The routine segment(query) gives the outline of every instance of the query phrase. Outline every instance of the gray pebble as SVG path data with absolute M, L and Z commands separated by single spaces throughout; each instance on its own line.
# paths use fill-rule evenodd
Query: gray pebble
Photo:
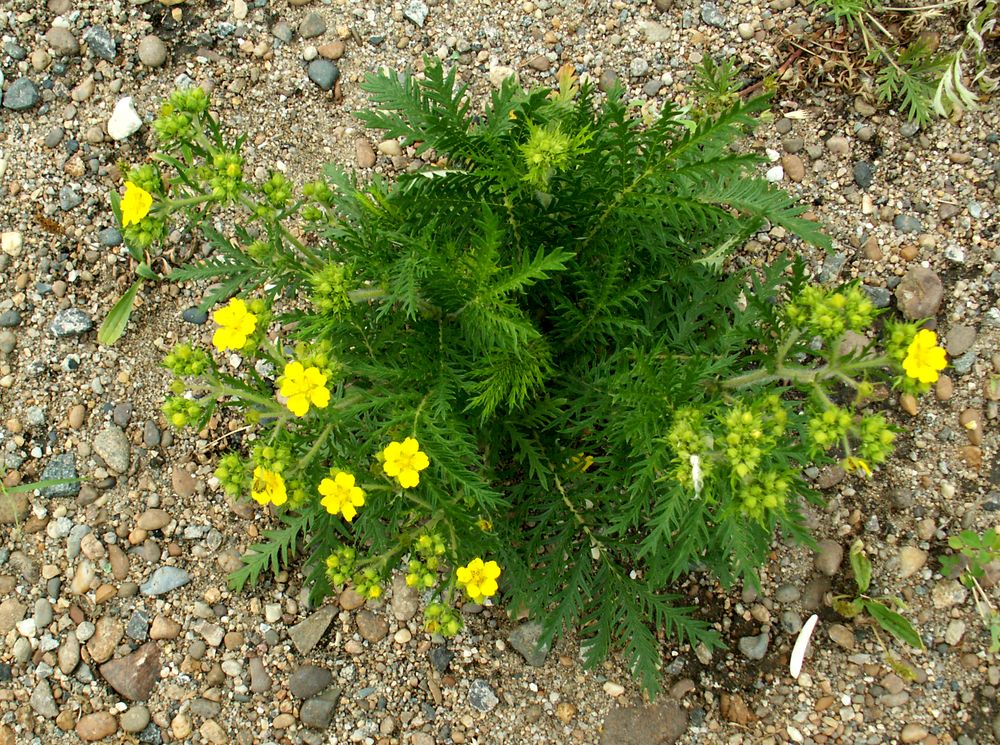
M 98 234 L 98 239 L 102 245 L 109 247 L 116 247 L 121 245 L 123 240 L 122 233 L 116 228 L 111 227 L 100 230 Z
M 923 232 L 923 226 L 921 221 L 917 218 L 911 215 L 903 214 L 899 214 L 894 219 L 894 226 L 897 231 L 907 233 L 916 233 Z
M 405 17 L 419 27 L 423 27 L 429 11 L 428 5 L 420 0 L 412 0 L 403 8 L 403 13 Z
M 969 350 L 963 354 L 951 360 L 951 365 L 955 372 L 960 375 L 968 374 L 971 370 L 978 357 L 977 353 L 973 350 Z
M 147 35 L 140 41 L 138 49 L 138 55 L 141 63 L 147 67 L 156 68 L 161 66 L 166 62 L 167 56 L 167 48 L 163 41 L 156 35 Z
M 183 321 L 195 325 L 202 325 L 208 321 L 208 312 L 196 307 L 189 307 L 182 312 L 181 316 Z
M 752 660 L 762 660 L 767 651 L 769 643 L 769 634 L 765 632 L 755 636 L 746 636 L 739 639 L 738 646 L 741 652 L 748 658 Z
M 957 325 L 950 328 L 946 336 L 946 349 L 949 357 L 957 357 L 963 354 L 971 348 L 976 339 L 977 334 L 974 327 L 966 325 Z
M 13 82 L 3 97 L 3 106 L 9 110 L 20 111 L 26 110 L 31 108 L 38 104 L 41 99 L 37 86 L 28 78 L 20 78 Z
M 99 25 L 88 28 L 84 33 L 83 38 L 92 54 L 102 59 L 109 61 L 113 61 L 117 54 L 117 47 L 114 39 L 106 27 Z
M 897 306 L 905 318 L 909 320 L 919 320 L 933 316 L 937 313 L 944 295 L 943 283 L 937 274 L 931 269 L 917 266 L 909 270 L 900 281 L 895 291 Z
M 59 710 L 54 698 L 49 683 L 45 680 L 41 680 L 35 687 L 29 699 L 29 703 L 33 711 L 41 716 L 51 719 L 57 717 Z
M 609 69 L 605 69 L 601 74 L 598 82 L 598 86 L 601 91 L 606 92 L 612 89 L 618 82 L 618 74 L 613 70 Z
M 630 65 L 630 77 L 637 78 L 641 77 L 647 73 L 649 69 L 649 63 L 644 57 L 638 57 L 633 59 Z
M 304 39 L 314 38 L 320 36 L 326 32 L 327 26 L 325 21 L 322 16 L 312 11 L 303 18 L 298 27 L 299 35 Z
M 16 339 L 15 335 L 11 331 L 4 329 L 6 330 L 0 331 L 0 352 L 7 354 L 11 353 L 15 347 Z
M 499 699 L 486 681 L 482 679 L 475 679 L 470 686 L 468 694 L 468 704 L 478 711 L 483 712 L 488 712 L 494 709 L 499 703 Z
M 838 542 L 828 539 L 826 539 L 818 542 L 816 555 L 814 560 L 815 568 L 820 572 L 828 576 L 832 576 L 836 574 L 839 569 L 844 557 L 844 551 L 842 546 Z
M 94 438 L 93 445 L 94 452 L 101 457 L 110 468 L 119 473 L 127 473 L 130 462 L 130 442 L 121 427 L 112 425 L 100 433 Z
M 445 646 L 438 646 L 433 648 L 429 651 L 428 656 L 432 666 L 439 673 L 444 674 L 447 670 L 451 661 L 454 657 L 454 653 Z
M 886 308 L 891 304 L 892 294 L 890 290 L 886 288 L 867 285 L 862 285 L 862 289 L 868 296 L 876 308 Z
M 141 610 L 134 610 L 126 626 L 126 635 L 133 640 L 140 642 L 144 642 L 148 638 L 149 622 L 148 614 Z
M 662 81 L 658 78 L 653 78 L 643 85 L 643 92 L 646 96 L 651 97 L 658 95 L 663 85 Z
M 79 195 L 73 187 L 66 185 L 61 188 L 59 194 L 59 200 L 60 208 L 64 211 L 69 211 L 80 205 L 83 201 L 83 197 Z
M 797 634 L 801 629 L 803 625 L 802 618 L 797 612 L 790 610 L 786 610 L 781 613 L 780 618 L 780 624 L 785 633 L 792 635 Z
M 725 16 L 715 4 L 706 2 L 701 5 L 701 18 L 708 25 L 720 28 L 724 28 L 727 24 L 727 20 Z
M 863 189 L 869 188 L 873 181 L 873 168 L 867 161 L 859 161 L 854 165 L 853 172 L 853 177 L 856 184 Z
M 142 732 L 149 725 L 150 719 L 150 713 L 147 707 L 141 704 L 137 704 L 132 706 L 121 715 L 119 722 L 121 727 L 125 732 L 134 733 Z
M 53 610 L 51 605 L 47 599 L 43 598 L 39 598 L 35 603 L 34 610 L 34 614 L 33 618 L 37 629 L 43 629 L 53 622 Z
M 164 566 L 157 569 L 147 581 L 139 587 L 143 595 L 156 596 L 165 594 L 190 582 L 191 577 L 185 570 L 171 566 Z
M 250 690 L 256 693 L 263 693 L 269 691 L 273 684 L 271 677 L 267 672 L 264 666 L 263 661 L 260 657 L 253 657 L 249 659 L 250 685 Z
M 22 320 L 21 315 L 15 310 L 8 310 L 0 314 L 0 328 L 13 328 L 19 326 Z
M 71 453 L 64 453 L 52 457 L 42 472 L 41 480 L 62 480 L 77 479 L 77 474 L 75 463 L 75 455 Z M 40 496 L 48 498 L 57 497 L 74 496 L 80 492 L 79 482 L 46 486 L 40 489 Z
M 272 29 L 272 34 L 284 43 L 291 43 L 293 36 L 293 31 L 289 24 L 284 21 L 279 21 Z
M 161 441 L 161 433 L 155 422 L 151 420 L 144 421 L 143 430 L 143 445 L 148 448 L 154 448 L 159 446 Z
M 509 640 L 514 649 L 519 652 L 529 665 L 539 667 L 543 665 L 549 650 L 549 645 L 544 645 L 540 643 L 543 630 L 542 624 L 535 622 L 528 622 L 519 626 L 510 633 Z
M 55 126 L 47 133 L 43 141 L 43 144 L 50 149 L 57 147 L 63 139 L 66 131 L 60 126 Z
M 776 601 L 783 604 L 787 604 L 795 602 L 800 598 L 801 594 L 799 590 L 795 585 L 788 583 L 784 583 L 777 588 L 775 594 Z
M 911 138 L 919 131 L 919 125 L 913 122 L 904 122 L 900 128 L 900 134 L 904 137 Z
M 307 664 L 298 668 L 289 678 L 289 691 L 296 697 L 300 699 L 309 699 L 324 691 L 333 681 L 333 674 L 325 668 Z
M 309 63 L 307 70 L 308 78 L 321 89 L 325 91 L 332 90 L 340 75 L 339 69 L 333 62 L 323 59 L 316 59 Z
M 312 729 L 325 730 L 330 726 L 341 695 L 341 690 L 336 686 L 323 692 L 320 696 L 307 700 L 300 709 L 300 719 L 304 725 Z

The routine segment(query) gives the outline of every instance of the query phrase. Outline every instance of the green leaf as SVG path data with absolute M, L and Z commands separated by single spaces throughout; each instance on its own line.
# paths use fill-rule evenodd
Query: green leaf
M 860 598 L 849 601 L 842 597 L 835 597 L 832 602 L 832 606 L 835 612 L 847 619 L 853 618 L 860 614 L 863 608 Z
M 0 493 L 5 495 L 29 492 L 33 492 L 37 490 L 44 489 L 54 486 L 79 483 L 82 479 L 76 478 L 70 479 L 46 479 L 30 483 L 7 487 L 0 484 Z
M 152 271 L 152 270 L 146 262 L 140 262 L 136 269 L 136 274 L 145 279 L 154 280 L 160 279 L 159 275 Z
M 850 561 L 857 585 L 859 589 L 859 593 L 865 593 L 868 589 L 870 585 L 872 573 L 872 565 L 865 555 L 863 544 L 860 540 L 856 540 L 853 544 L 850 550 Z
M 143 278 L 139 277 L 130 288 L 116 303 L 106 317 L 99 330 L 97 338 L 99 343 L 108 346 L 112 345 L 120 338 L 124 331 L 131 313 L 136 295 L 143 282 Z
M 868 599 L 862 599 L 865 608 L 879 624 L 883 629 L 900 641 L 909 645 L 914 648 L 924 650 L 925 646 L 919 634 L 913 626 L 906 618 L 876 601 Z

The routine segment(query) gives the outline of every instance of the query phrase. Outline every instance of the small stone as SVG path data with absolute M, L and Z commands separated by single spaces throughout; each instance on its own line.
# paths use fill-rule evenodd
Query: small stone
M 75 731 L 78 737 L 85 742 L 92 742 L 104 739 L 115 733 L 118 729 L 118 721 L 112 713 L 103 711 L 84 715 L 76 724 Z
M 406 584 L 405 578 L 398 574 L 393 577 L 391 607 L 394 618 L 398 621 L 403 622 L 411 620 L 416 614 L 419 608 L 419 597 L 415 589 Z
M 967 589 L 957 581 L 953 580 L 949 580 L 938 583 L 933 589 L 931 593 L 932 602 L 935 608 L 940 609 L 946 609 L 964 603 L 967 596 Z
M 909 723 L 904 726 L 900 735 L 900 739 L 902 743 L 917 743 L 921 742 L 927 738 L 929 734 L 928 730 L 922 725 L 914 723 Z
M 779 183 L 784 177 L 784 168 L 780 165 L 774 165 L 765 172 L 765 179 L 771 183 Z
M 939 401 L 947 401 L 952 398 L 954 390 L 954 385 L 952 380 L 948 375 L 941 374 L 935 386 L 935 394 Z
M 24 492 L 16 492 L 14 493 L 3 491 L 0 494 L 0 524 L 21 524 L 27 516 L 30 506 L 28 493 Z
M 904 233 L 919 233 L 923 232 L 923 224 L 919 219 L 911 215 L 903 214 L 899 214 L 894 218 L 893 223 L 897 231 Z
M 966 626 L 965 622 L 959 619 L 952 619 L 948 625 L 944 637 L 946 643 L 951 646 L 956 646 L 961 642 L 966 630 Z
M 257 693 L 263 693 L 267 692 L 271 689 L 273 682 L 264 665 L 263 660 L 259 657 L 251 657 L 249 661 L 249 668 L 251 681 L 250 686 L 251 691 Z
M 781 164 L 785 173 L 792 182 L 801 182 L 805 176 L 805 169 L 803 161 L 798 155 L 792 154 L 786 154 L 781 159 Z
M 401 645 L 408 644 L 412 638 L 412 633 L 405 627 L 396 631 L 393 638 L 394 643 Z
M 23 242 L 23 237 L 21 233 L 17 231 L 4 231 L 0 237 L 0 249 L 3 253 L 13 257 L 19 256 L 22 250 Z
M 356 621 L 360 635 L 367 641 L 371 643 L 376 643 L 384 638 L 388 633 L 388 622 L 383 618 L 368 610 L 362 610 L 357 613 Z
M 648 42 L 652 43 L 669 42 L 672 36 L 672 32 L 667 26 L 655 21 L 648 20 L 640 22 L 639 27 L 645 35 Z
M 907 320 L 919 320 L 933 316 L 937 313 L 944 295 L 943 283 L 937 274 L 931 269 L 918 266 L 909 270 L 903 277 L 895 291 L 897 306 Z
M 899 576 L 904 579 L 910 577 L 921 569 L 926 563 L 928 556 L 927 552 L 920 549 L 914 546 L 905 546 L 899 550 Z
M 913 394 L 905 393 L 900 396 L 900 406 L 902 410 L 911 416 L 916 416 L 918 412 L 918 403 L 916 398 Z
M 701 9 L 701 17 L 704 23 L 714 27 L 723 28 L 727 25 L 727 18 L 714 3 L 707 2 L 702 4 Z
M 211 743 L 211 745 L 226 745 L 231 741 L 226 732 L 219 723 L 211 718 L 203 723 L 199 730 L 203 742 Z
M 98 663 L 103 663 L 110 659 L 124 634 L 124 630 L 121 624 L 113 617 L 109 615 L 105 615 L 98 620 L 93 635 L 87 643 L 87 650 L 93 660 Z
M 493 710 L 499 703 L 499 699 L 485 680 L 481 679 L 475 679 L 470 686 L 468 694 L 468 703 L 476 710 L 482 712 L 488 712 Z
M 509 640 L 514 649 L 519 652 L 529 665 L 539 667 L 543 665 L 550 650 L 550 645 L 539 643 L 544 629 L 541 624 L 536 622 L 528 622 L 519 626 L 510 633 Z
M 27 78 L 19 78 L 13 82 L 3 96 L 3 106 L 9 110 L 18 111 L 22 111 L 33 108 L 41 100 L 41 96 L 37 87 L 34 82 Z
M 140 62 L 147 67 L 156 68 L 160 67 L 166 62 L 167 56 L 167 49 L 165 44 L 157 35 L 147 35 L 140 42 L 138 48 L 138 54 Z
M 316 59 L 308 64 L 307 72 L 309 79 L 318 86 L 321 90 L 328 91 L 332 90 L 340 76 L 339 68 L 332 62 L 325 59 Z
M 871 117 L 877 113 L 877 109 L 863 98 L 863 97 L 859 96 L 854 99 L 854 109 L 859 114 L 866 117 Z
M 135 108 L 132 96 L 126 96 L 118 101 L 107 124 L 108 134 L 116 141 L 124 140 L 139 130 L 143 123 Z
M 632 78 L 640 78 L 646 75 L 649 70 L 649 61 L 642 57 L 638 57 L 633 59 L 630 65 L 629 71 Z
M 59 200 L 60 208 L 64 211 L 70 211 L 81 204 L 83 199 L 72 186 L 66 185 L 61 188 L 59 194 Z
M 303 665 L 294 672 L 289 679 L 289 689 L 293 696 L 302 699 L 310 699 L 324 691 L 333 681 L 333 674 L 327 669 L 311 665 Z
M 785 604 L 793 603 L 799 599 L 801 595 L 800 591 L 795 585 L 786 583 L 779 586 L 775 593 L 775 600 L 780 603 Z
M 317 47 L 317 51 L 320 56 L 326 59 L 333 60 L 338 60 L 342 58 L 346 51 L 346 44 L 342 41 L 338 39 L 332 42 L 321 45 Z
M 300 710 L 300 720 L 306 726 L 318 730 L 325 730 L 330 726 L 341 695 L 341 690 L 338 686 L 328 689 L 318 696 L 305 701 Z
M 189 307 L 182 312 L 181 316 L 183 321 L 195 325 L 202 325 L 208 321 L 208 312 L 196 307 Z
M 192 630 L 201 635 L 210 646 L 214 647 L 218 647 L 223 643 L 225 633 L 219 625 L 200 619 L 193 624 Z
M 92 318 L 80 309 L 71 308 L 58 312 L 50 325 L 50 330 L 55 337 L 62 338 L 81 335 L 93 329 L 94 324 Z
M 310 12 L 303 18 L 298 27 L 298 33 L 304 39 L 314 38 L 320 36 L 325 33 L 327 29 L 327 25 L 322 16 L 315 12 Z
M 607 92 L 613 88 L 618 84 L 619 78 L 618 74 L 613 70 L 609 69 L 605 69 L 601 74 L 598 81 L 598 87 L 603 92 Z
M 601 745 L 672 745 L 684 734 L 688 726 L 688 716 L 684 709 L 675 701 L 665 700 L 652 705 L 613 709 L 607 716 L 602 727 Z
M 170 731 L 174 738 L 179 741 L 184 741 L 189 737 L 193 730 L 192 724 L 190 718 L 182 712 L 174 716 L 170 724 Z
M 863 189 L 869 188 L 873 181 L 874 172 L 872 167 L 867 161 L 858 161 L 853 168 L 853 177 L 856 184 Z
M 828 630 L 829 637 L 839 646 L 845 649 L 850 650 L 854 649 L 856 642 L 853 632 L 842 624 L 832 624 Z
M 142 732 L 146 728 L 150 721 L 150 713 L 147 707 L 141 704 L 137 704 L 128 708 L 120 717 L 120 726 L 125 732 L 134 733 Z
M 423 27 L 429 11 L 428 5 L 420 0 L 411 0 L 406 5 L 403 10 L 404 17 L 419 27 Z
M 343 591 L 339 597 L 338 602 L 340 606 L 343 610 L 350 611 L 355 610 L 364 605 L 365 599 L 350 586 Z
M 446 647 L 441 646 L 433 648 L 427 653 L 432 666 L 437 672 L 443 675 L 447 672 L 450 662 L 454 657 L 454 653 Z
M 755 31 L 753 24 L 745 22 L 737 24 L 737 30 L 742 40 L 747 40 L 753 38 Z
M 946 351 L 950 357 L 957 357 L 963 354 L 971 348 L 975 341 L 977 336 L 976 329 L 971 326 L 958 324 L 950 328 L 946 336 Z
M 540 72 L 545 72 L 550 69 L 551 63 L 549 59 L 544 55 L 540 54 L 534 56 L 528 60 L 528 66 L 533 69 Z
M 149 633 L 150 638 L 154 640 L 169 640 L 176 639 L 182 629 L 181 624 L 163 615 L 157 615 L 153 621 Z
M 69 30 L 62 27 L 56 26 L 51 28 L 46 32 L 45 37 L 46 41 L 51 49 L 59 56 L 72 56 L 79 53 L 79 44 L 77 40 Z
M 188 572 L 177 567 L 169 566 L 162 566 L 155 570 L 148 580 L 140 586 L 140 591 L 143 595 L 156 596 L 165 594 L 190 582 L 191 578 Z
M 316 645 L 325 633 L 336 614 L 336 607 L 332 605 L 327 605 L 289 629 L 289 636 L 297 650 L 301 654 L 308 654 Z
M 838 542 L 828 539 L 826 539 L 818 542 L 818 549 L 814 561 L 815 568 L 824 575 L 831 576 L 835 575 L 839 569 L 842 562 L 844 554 L 843 548 Z
M 720 696 L 720 712 L 725 720 L 738 725 L 744 726 L 753 721 L 754 717 L 742 696 L 738 694 L 732 694 L 724 692 Z
M 138 528 L 147 531 L 159 530 L 166 527 L 170 523 L 172 519 L 169 513 L 164 510 L 156 508 L 145 510 L 139 517 L 136 524 Z
M 122 429 L 115 425 L 111 425 L 96 436 L 93 443 L 94 452 L 114 471 L 121 473 L 127 472 L 130 464 L 130 442 Z
M 748 658 L 752 660 L 759 660 L 763 659 L 767 651 L 769 644 L 769 634 L 766 632 L 755 636 L 746 636 L 739 639 L 738 646 L 741 652 Z
M 76 668 L 80 660 L 80 643 L 75 634 L 70 633 L 66 635 L 58 650 L 57 656 L 58 666 L 61 672 L 65 675 L 70 675 Z
M 31 694 L 29 701 L 32 710 L 39 715 L 49 719 L 53 719 L 59 714 L 59 710 L 54 698 L 50 687 L 48 681 L 43 679 L 37 683 Z
M 839 155 L 846 155 L 850 149 L 849 141 L 845 137 L 839 136 L 832 136 L 826 142 L 826 147 L 832 154 Z
M 83 34 L 83 38 L 92 54 L 107 61 L 113 61 L 117 55 L 117 47 L 114 39 L 106 27 L 99 25 L 88 28 Z

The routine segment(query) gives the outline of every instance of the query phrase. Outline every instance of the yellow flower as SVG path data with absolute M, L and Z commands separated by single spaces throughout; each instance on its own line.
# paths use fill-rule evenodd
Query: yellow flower
M 419 450 L 419 443 L 415 438 L 407 437 L 401 442 L 392 442 L 382 451 L 383 469 L 387 475 L 396 479 L 402 488 L 411 488 L 417 486 L 419 482 L 419 471 L 426 469 L 429 465 L 429 460 L 426 454 Z
M 280 383 L 279 394 L 287 399 L 286 404 L 289 410 L 297 417 L 303 416 L 308 412 L 310 405 L 320 408 L 324 408 L 330 403 L 330 392 L 325 386 L 328 378 L 316 367 L 305 368 L 298 360 L 287 363 Z
M 125 181 L 125 193 L 120 202 L 120 206 L 122 218 L 122 226 L 126 227 L 131 224 L 137 224 L 148 215 L 153 201 L 152 195 L 131 181 Z
M 938 345 L 935 332 L 925 329 L 918 331 L 908 348 L 906 357 L 903 361 L 903 369 L 907 376 L 926 384 L 935 383 L 939 377 L 939 372 L 947 366 L 945 350 Z
M 502 572 L 496 561 L 483 562 L 481 558 L 475 558 L 464 567 L 459 567 L 456 571 L 456 576 L 459 584 L 463 586 L 467 594 L 473 602 L 481 604 L 486 598 L 494 595 L 498 590 L 497 580 Z
M 285 482 L 281 475 L 276 472 L 268 470 L 259 466 L 254 469 L 251 493 L 252 498 L 262 505 L 272 504 L 279 506 L 287 502 L 287 494 Z
M 857 473 L 869 477 L 872 475 L 872 469 L 866 461 L 860 458 L 852 456 L 848 456 L 842 463 L 842 466 L 847 473 Z
M 318 489 L 323 498 L 321 503 L 331 515 L 341 514 L 349 523 L 357 514 L 356 508 L 365 504 L 365 495 L 363 490 L 357 486 L 353 475 L 342 471 L 337 471 L 332 478 L 324 478 L 320 483 Z
M 234 297 L 228 304 L 213 313 L 213 319 L 219 326 L 213 336 L 212 344 L 220 351 L 224 351 L 228 349 L 240 350 L 246 345 L 248 337 L 256 329 L 257 317 L 248 311 L 246 304 L 243 300 Z

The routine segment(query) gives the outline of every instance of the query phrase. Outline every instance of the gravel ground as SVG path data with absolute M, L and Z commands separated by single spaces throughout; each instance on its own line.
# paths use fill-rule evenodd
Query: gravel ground
M 86 483 L 0 504 L 0 743 L 104 742 L 470 744 L 575 743 L 658 745 L 665 743 L 986 743 L 1000 736 L 1000 667 L 965 589 L 939 572 L 948 534 L 994 526 L 1000 503 L 996 434 L 1000 336 L 997 212 L 998 114 L 995 107 L 920 129 L 862 99 L 799 81 L 776 98 L 775 115 L 753 144 L 769 154 L 768 176 L 811 205 L 835 239 L 835 253 L 821 256 L 774 229 L 749 242 L 735 260 L 764 263 L 781 251 L 801 253 L 824 281 L 861 280 L 878 303 L 913 317 L 932 316 L 953 363 L 932 396 L 889 407 L 907 431 L 892 462 L 867 483 L 830 470 L 813 474 L 829 505 L 811 516 L 822 544 L 819 554 L 777 542 L 760 592 L 723 591 L 694 577 L 687 588 L 731 645 L 714 655 L 664 642 L 669 696 L 647 705 L 618 660 L 585 672 L 572 639 L 538 659 L 529 647 L 532 628 L 513 624 L 498 607 L 469 617 L 467 631 L 444 647 L 420 631 L 419 603 L 398 581 L 384 603 L 364 606 L 352 592 L 310 609 L 297 571 L 240 596 L 229 593 L 224 577 L 269 521 L 245 503 L 229 504 L 211 482 L 212 461 L 227 434 L 220 428 L 191 437 L 168 432 L 159 410 L 168 376 L 158 365 L 162 352 L 179 339 L 208 339 L 204 317 L 193 311 L 201 288 L 163 285 L 144 292 L 126 336 L 113 350 L 96 345 L 94 329 L 131 277 L 105 195 L 120 184 L 119 163 L 142 162 L 152 141 L 148 125 L 159 102 L 176 84 L 203 84 L 225 120 L 249 133 L 250 168 L 278 167 L 303 182 L 326 160 L 390 176 L 414 162 L 396 141 L 378 142 L 351 117 L 366 102 L 359 84 L 370 70 L 418 65 L 425 54 L 453 60 L 476 94 L 514 70 L 524 81 L 549 85 L 565 61 L 606 85 L 617 76 L 637 100 L 684 100 L 692 69 L 707 55 L 734 59 L 752 75 L 776 69 L 788 58 L 787 38 L 801 39 L 820 23 L 816 14 L 787 0 L 768 3 L 598 0 L 357 2 L 350 0 L 156 1 L 6 0 L 0 8 L 0 232 L 0 456 L 6 483 L 78 474 Z M 929 649 L 911 657 L 915 680 L 893 672 L 871 626 L 840 620 L 829 607 L 831 593 L 849 589 L 845 550 L 859 536 L 869 549 L 878 590 L 903 596 Z M 822 619 L 799 681 L 788 675 L 788 655 L 802 621 L 815 611 Z M 191 251 L 175 234 L 168 256 Z M 984 580 L 992 596 L 999 569 Z

